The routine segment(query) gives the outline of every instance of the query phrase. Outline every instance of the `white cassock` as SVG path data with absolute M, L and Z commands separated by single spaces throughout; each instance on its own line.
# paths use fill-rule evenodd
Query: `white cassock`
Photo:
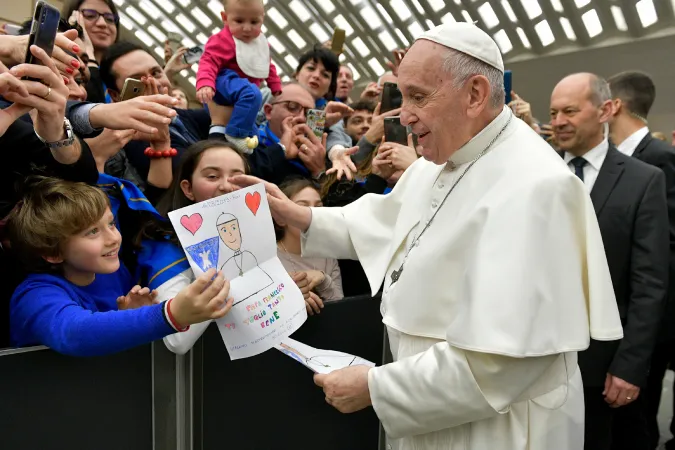
M 243 250 L 235 252 L 221 267 L 222 272 L 227 279 L 231 280 L 230 294 L 234 299 L 235 305 L 273 285 L 273 280 L 263 269 L 259 267 L 257 259 L 250 251 Z
M 444 167 L 420 159 L 407 170 L 389 196 L 368 195 L 343 208 L 314 208 L 310 229 L 303 236 L 303 256 L 359 259 L 375 294 L 384 280 L 381 309 L 395 362 L 370 370 L 368 382 L 373 406 L 386 431 L 389 445 L 397 450 L 582 450 L 584 429 L 583 393 L 576 352 L 588 348 L 590 336 L 599 340 L 621 339 L 622 330 L 601 237 L 592 205 L 582 183 L 544 141 L 506 107 L 495 120 L 456 153 Z M 513 118 L 492 147 L 455 187 L 425 233 L 410 252 L 398 281 L 391 285 L 391 273 L 400 267 L 407 249 L 468 165 L 501 132 L 509 118 Z

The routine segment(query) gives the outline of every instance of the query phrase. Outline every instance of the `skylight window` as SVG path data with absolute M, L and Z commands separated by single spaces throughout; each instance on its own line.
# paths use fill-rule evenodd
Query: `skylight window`
M 614 5 L 610 7 L 615 22 L 618 29 L 622 31 L 627 31 L 628 29 L 622 9 L 618 6 Z
M 543 46 L 547 46 L 553 43 L 555 39 L 551 29 L 547 21 L 543 20 L 536 24 L 534 28 Z
M 355 37 L 352 41 L 351 44 L 357 54 L 362 57 L 368 56 L 370 54 L 370 50 L 369 49 L 363 41 L 359 37 Z
M 518 27 L 517 26 L 516 31 L 524 46 L 530 50 L 531 46 L 530 42 L 522 28 Z
M 153 49 L 156 54 L 163 60 L 165 55 L 164 48 L 162 47 L 156 47 Z
M 179 32 L 179 31 L 175 24 L 172 22 L 168 20 L 164 20 L 160 23 L 165 31 L 169 32 Z
M 188 48 L 191 48 L 195 46 L 196 45 L 194 41 L 191 39 L 186 37 L 181 41 L 182 45 Z
M 267 39 L 272 48 L 278 53 L 284 53 L 286 50 L 282 43 L 273 35 L 269 35 L 271 36 L 267 36 Z
M 371 7 L 368 6 L 361 9 L 360 14 L 371 29 L 376 29 L 380 27 L 382 23 L 379 17 L 376 13 Z
M 417 10 L 418 13 L 424 15 L 425 13 L 424 9 L 421 5 L 418 0 L 410 0 Z
M 568 39 L 574 41 L 576 40 L 576 34 L 575 34 L 570 22 L 567 18 L 563 17 L 562 16 L 559 20 L 565 34 Z
M 510 20 L 515 23 L 517 22 L 517 18 L 510 4 L 507 0 L 501 0 L 501 4 L 507 15 L 509 19 Z
M 575 5 L 576 3 L 577 8 L 581 8 L 587 5 L 592 1 L 590 0 L 575 0 Z
M 400 31 L 401 30 L 397 28 L 396 27 L 395 32 L 400 41 L 403 42 L 404 46 L 406 46 L 408 45 L 408 41 L 404 34 Z
M 499 47 L 502 53 L 505 54 L 512 50 L 513 46 L 505 31 L 502 29 L 492 36 Z
M 551 4 L 555 11 L 560 12 L 564 12 L 564 10 L 563 6 L 560 1 L 561 0 L 550 0 Z
M 207 5 L 207 7 L 216 17 L 220 17 L 223 10 L 223 7 L 221 2 L 216 0 L 210 0 Z
M 145 31 L 141 30 L 136 30 L 134 33 L 137 38 L 144 44 L 148 46 L 150 46 L 154 45 L 154 41 L 153 40 Z
M 380 32 L 378 36 L 379 39 L 387 49 L 387 50 L 392 51 L 396 49 L 397 45 L 394 39 L 388 31 L 384 30 L 384 31 Z
M 345 30 L 347 35 L 349 35 L 353 34 L 354 30 L 353 29 L 347 20 L 342 15 L 338 15 L 334 18 L 334 22 L 336 26 L 340 28 Z
M 163 42 L 167 39 L 166 35 L 163 32 L 153 25 L 149 25 L 147 29 L 149 33 L 153 35 L 158 41 Z
M 441 10 L 445 7 L 445 2 L 442 0 L 428 0 L 428 2 L 434 11 L 437 12 Z
M 322 43 L 328 41 L 330 38 L 326 32 L 325 33 L 324 29 L 316 22 L 309 26 L 310 30 L 317 39 L 317 42 Z
M 203 26 L 206 27 L 210 26 L 212 24 L 212 20 L 199 8 L 197 7 L 193 7 L 190 12 L 192 16 L 196 19 L 197 23 L 198 23 Z
M 463 17 L 465 22 L 469 23 L 473 23 L 474 21 L 472 17 L 470 15 L 466 10 L 462 10 L 461 13 Z
M 120 15 L 120 23 L 122 26 L 128 30 L 133 30 L 134 28 L 133 23 L 125 16 L 121 14 Z
M 288 22 L 278 10 L 274 8 L 270 8 L 266 13 L 270 20 L 276 24 L 280 29 L 284 29 L 288 26 Z
M 114 3 L 118 6 L 120 6 L 124 4 L 124 0 L 114 0 Z
M 175 8 L 171 1 L 167 0 L 154 0 L 158 5 L 168 13 L 172 13 L 175 9 Z
M 194 86 L 196 86 L 196 79 L 195 77 L 191 77 L 189 78 L 188 79 L 189 83 Z
M 288 36 L 289 38 L 294 44 L 298 49 L 303 49 L 306 45 L 306 41 L 298 34 L 296 30 L 293 29 L 288 31 Z
M 147 21 L 145 17 L 136 9 L 132 6 L 128 6 L 127 8 L 126 6 L 126 12 L 137 24 L 141 25 L 145 25 Z
M 335 9 L 334 5 L 332 1 L 333 0 L 317 0 L 317 1 L 322 9 L 328 14 L 332 13 Z
M 528 18 L 532 20 L 540 16 L 542 12 L 541 8 L 537 0 L 520 0 L 522 5 L 526 12 L 528 16 Z
M 371 68 L 376 74 L 378 77 L 384 74 L 385 70 L 380 63 L 376 58 L 371 58 L 368 62 L 368 63 Z
M 352 64 L 348 64 L 348 65 L 351 70 L 353 74 L 353 78 L 355 81 L 359 79 L 360 78 L 360 74 L 359 73 L 354 67 Z
M 205 45 L 208 39 L 208 37 L 202 33 L 201 32 L 197 34 L 196 37 L 197 40 L 200 44 Z
M 657 22 L 657 15 L 652 0 L 639 0 L 635 5 L 641 22 L 643 27 L 648 27 L 652 25 Z
M 292 0 L 289 5 L 291 10 L 295 13 L 302 22 L 308 21 L 311 17 L 311 15 L 304 5 L 297 0 Z
M 191 33 L 195 30 L 195 26 L 187 17 L 182 14 L 178 14 L 176 17 L 176 21 L 181 25 L 190 33 Z
M 187 71 L 189 70 L 182 70 L 180 73 L 181 76 L 186 77 L 191 73 Z
M 298 64 L 298 62 L 296 58 L 292 55 L 289 54 L 284 57 L 284 59 L 289 66 L 293 68 L 297 68 Z
M 190 3 L 190 0 L 178 0 L 178 4 L 179 2 L 181 6 L 185 8 L 186 6 L 187 8 Z
M 478 8 L 478 12 L 486 28 L 491 29 L 499 24 L 499 20 L 496 15 L 490 3 L 485 2 Z
M 408 30 L 413 38 L 414 39 L 415 39 L 425 32 L 424 31 L 420 24 L 417 22 L 413 22 L 408 26 Z
M 146 0 L 141 0 L 139 3 L 139 7 L 147 14 L 154 19 L 156 19 L 160 18 L 161 14 L 161 13 L 157 7 L 156 7 L 150 2 Z
M 401 0 L 391 0 L 390 3 L 391 6 L 402 21 L 404 21 L 411 17 L 411 13 L 405 3 Z
M 456 22 L 456 21 L 453 15 L 449 12 L 442 17 L 441 18 L 441 22 L 445 24 L 446 23 L 451 23 Z
M 593 38 L 601 33 L 603 29 L 596 11 L 593 8 L 582 15 L 582 20 L 587 31 L 589 35 L 589 37 Z
M 376 5 L 376 7 L 383 18 L 384 18 L 385 22 L 390 24 L 394 22 L 393 21 L 391 17 L 382 5 L 378 2 Z

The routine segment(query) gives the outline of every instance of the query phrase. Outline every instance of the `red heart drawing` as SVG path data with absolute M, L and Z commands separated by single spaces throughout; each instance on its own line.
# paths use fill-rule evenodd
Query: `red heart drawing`
M 261 197 L 260 193 L 256 191 L 257 192 L 251 193 L 247 193 L 245 197 L 245 202 L 247 206 L 255 216 L 259 208 L 261 201 Z
M 182 226 L 193 234 L 193 237 L 202 225 L 203 221 L 202 217 L 198 212 L 190 216 L 185 215 L 181 217 L 180 222 Z

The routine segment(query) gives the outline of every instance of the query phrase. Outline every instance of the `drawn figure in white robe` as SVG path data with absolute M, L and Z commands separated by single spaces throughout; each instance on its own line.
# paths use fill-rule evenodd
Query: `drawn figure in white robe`
M 225 246 L 234 252 L 223 264 L 220 269 L 224 274 L 227 279 L 232 280 L 240 276 L 241 281 L 237 282 L 236 287 L 232 294 L 235 299 L 235 305 L 260 292 L 269 287 L 273 284 L 273 280 L 264 270 L 259 267 L 257 259 L 253 253 L 246 250 L 242 250 L 242 240 L 241 231 L 238 219 L 234 215 L 227 213 L 223 213 L 218 217 L 217 224 L 218 235 Z

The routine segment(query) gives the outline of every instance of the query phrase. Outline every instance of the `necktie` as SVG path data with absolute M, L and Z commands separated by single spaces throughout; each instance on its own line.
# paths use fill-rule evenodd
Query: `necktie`
M 575 174 L 580 178 L 583 183 L 584 180 L 584 175 L 583 170 L 584 166 L 589 162 L 582 157 L 576 157 L 570 161 L 574 167 L 575 169 Z

